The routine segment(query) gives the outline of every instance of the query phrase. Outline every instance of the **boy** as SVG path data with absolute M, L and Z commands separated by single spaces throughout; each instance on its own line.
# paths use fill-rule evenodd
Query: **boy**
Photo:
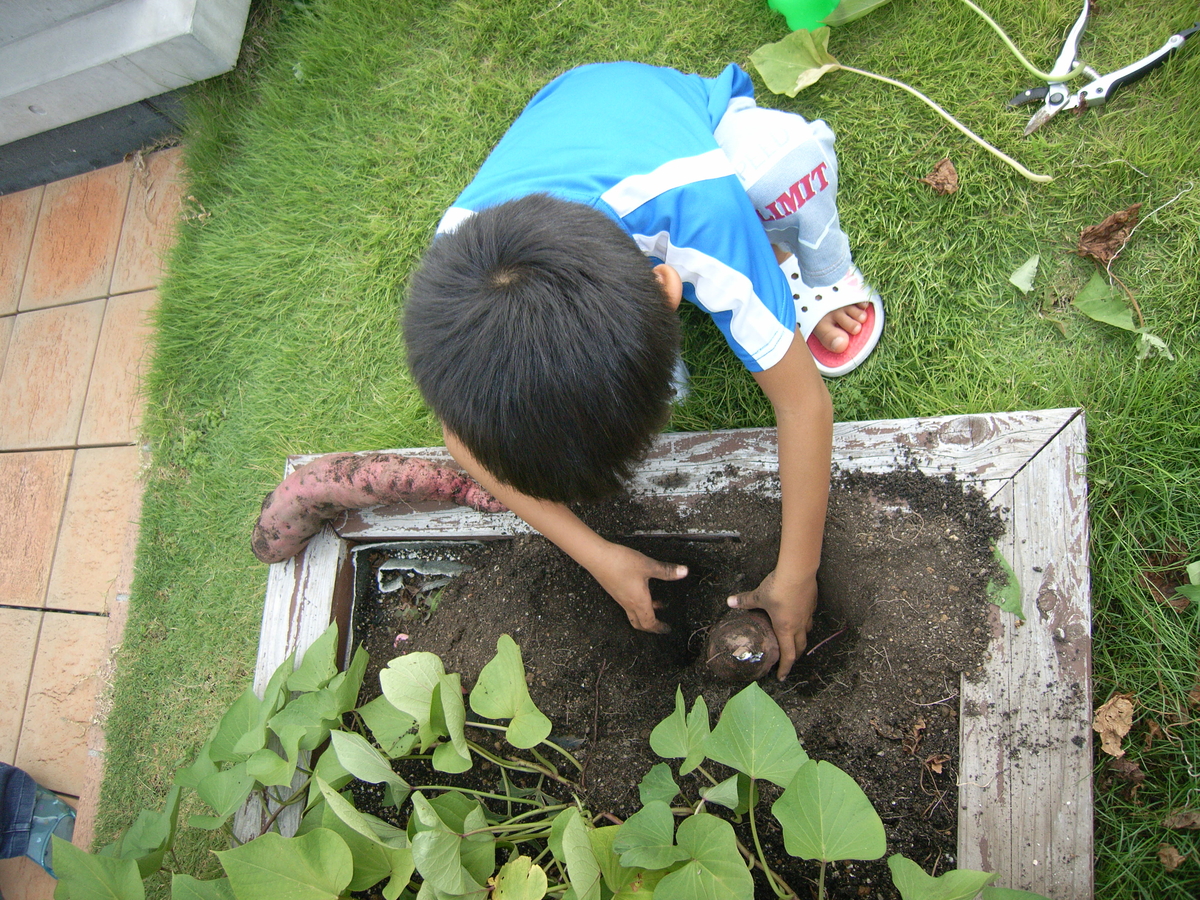
M 413 278 L 404 324 L 410 366 L 418 386 L 443 425 L 446 446 L 461 465 L 496 497 L 587 569 L 641 630 L 662 632 L 649 591 L 649 579 L 678 580 L 688 571 L 599 538 L 565 504 L 613 492 L 626 479 L 668 417 L 679 348 L 678 305 L 684 297 L 706 308 L 769 398 L 776 412 L 783 505 L 778 566 L 756 589 L 728 599 L 729 606 L 767 610 L 780 644 L 779 679 L 784 678 L 805 646 L 816 601 L 816 580 L 829 484 L 832 408 L 821 374 L 838 375 L 855 367 L 873 348 L 882 324 L 882 306 L 851 261 L 834 202 L 837 180 L 832 135 L 823 123 L 755 107 L 750 79 L 734 64 L 713 80 L 631 62 L 578 67 L 555 79 L 535 96 L 440 223 L 439 234 Z M 798 325 L 807 343 L 792 338 Z

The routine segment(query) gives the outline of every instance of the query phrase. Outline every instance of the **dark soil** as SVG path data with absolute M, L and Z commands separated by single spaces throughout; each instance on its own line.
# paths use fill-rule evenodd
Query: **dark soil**
M 724 612 L 727 595 L 752 588 L 774 568 L 779 536 L 779 502 L 751 492 L 711 494 L 682 519 L 676 507 L 662 500 L 620 498 L 578 510 L 592 528 L 658 559 L 688 565 L 691 575 L 681 583 L 654 582 L 652 589 L 673 632 L 665 637 L 633 631 L 623 612 L 580 567 L 542 537 L 524 537 L 482 545 L 462 557 L 475 571 L 454 578 L 426 623 L 402 592 L 359 598 L 355 614 L 356 635 L 373 660 L 364 685 L 364 701 L 378 693 L 377 671 L 399 651 L 434 651 L 468 688 L 495 652 L 497 636 L 508 632 L 521 647 L 534 700 L 586 766 L 585 806 L 595 815 L 609 813 L 622 819 L 639 809 L 637 784 L 658 759 L 649 748 L 649 731 L 673 710 L 677 684 L 689 705 L 702 692 L 715 721 L 726 700 L 741 688 L 712 680 L 702 659 L 707 628 Z M 955 481 L 904 470 L 882 475 L 844 474 L 834 478 L 819 576 L 821 603 L 805 654 L 782 684 L 771 675 L 759 683 L 789 714 L 809 756 L 838 764 L 858 781 L 885 822 L 889 854 L 901 853 L 938 874 L 956 865 L 959 677 L 978 668 L 989 636 L 986 582 L 1001 579 L 990 549 L 1004 528 L 984 497 Z M 779 790 L 765 784 L 757 822 L 771 865 L 803 898 L 815 893 L 816 864 L 788 857 L 769 807 Z M 826 876 L 831 898 L 896 898 L 885 861 L 835 863 Z M 494 790 L 495 772 L 478 767 L 456 783 Z M 696 532 L 737 534 L 712 541 L 630 534 Z M 695 774 L 679 780 L 689 797 L 703 785 Z M 468 735 L 490 745 L 491 734 Z M 773 896 L 760 879 L 759 897 Z M 717 778 L 730 774 L 709 763 Z

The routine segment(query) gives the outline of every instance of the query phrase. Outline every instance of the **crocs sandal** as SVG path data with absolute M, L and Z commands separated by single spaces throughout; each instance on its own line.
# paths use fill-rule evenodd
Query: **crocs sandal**
M 813 289 L 804 284 L 796 258 L 791 256 L 780 264 L 791 288 L 796 305 L 797 323 L 821 374 L 826 377 L 835 377 L 843 375 L 858 367 L 869 355 L 878 343 L 884 324 L 884 311 L 880 295 L 866 283 L 859 268 L 853 265 L 845 276 L 833 285 Z M 832 310 L 860 302 L 868 302 L 867 317 L 858 334 L 850 336 L 849 346 L 842 353 L 834 353 L 826 349 L 812 333 L 822 318 Z
M 36 797 L 29 834 L 29 843 L 25 855 L 32 859 L 51 876 L 55 875 L 51 864 L 53 835 L 69 842 L 72 838 L 76 815 L 76 811 L 54 794 L 38 785 L 36 789 Z

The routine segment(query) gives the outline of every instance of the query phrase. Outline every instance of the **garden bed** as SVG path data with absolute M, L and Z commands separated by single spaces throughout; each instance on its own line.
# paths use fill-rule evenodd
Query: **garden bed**
M 823 571 L 843 574 L 822 580 L 823 609 L 806 656 L 786 683 L 767 687 L 792 716 L 810 754 L 842 764 L 868 791 L 889 828 L 889 847 L 939 871 L 955 866 L 999 871 L 999 885 L 1032 889 L 1058 898 L 1091 896 L 1090 655 L 1081 415 L 1068 411 L 837 425 L 835 463 L 844 474 L 835 481 Z M 675 630 L 669 639 L 634 633 L 615 604 L 595 591 L 585 574 L 511 516 L 436 507 L 376 512 L 337 523 L 297 559 L 273 567 L 259 668 L 268 673 L 290 647 L 304 647 L 334 615 L 347 627 L 351 576 L 346 560 L 352 543 L 370 540 L 508 537 L 468 553 L 481 578 L 448 588 L 440 612 L 418 629 L 383 619 L 371 650 L 374 664 L 386 663 L 396 643 L 438 652 L 467 682 L 494 650 L 496 633 L 509 632 L 522 646 L 533 680 L 530 691 L 563 736 L 588 743 L 590 810 L 625 815 L 636 808 L 636 784 L 653 760 L 645 746 L 649 727 L 670 712 L 676 682 L 718 710 L 731 689 L 703 678 L 697 665 L 698 636 L 729 591 L 751 586 L 770 568 L 778 520 L 772 430 L 664 436 L 632 485 L 630 499 L 586 511 L 595 526 L 659 558 L 687 563 L 693 572 L 685 583 L 657 586 Z M 1008 527 L 998 543 L 1021 585 L 1025 622 L 982 603 L 997 515 Z M 441 449 L 405 452 L 445 459 Z M 890 803 L 908 797 L 897 814 Z

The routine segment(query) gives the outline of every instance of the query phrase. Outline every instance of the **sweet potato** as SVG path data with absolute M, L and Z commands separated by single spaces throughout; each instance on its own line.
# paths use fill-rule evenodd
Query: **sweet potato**
M 707 668 L 712 675 L 722 681 L 734 683 L 747 683 L 765 676 L 779 660 L 779 646 L 768 615 L 759 609 L 743 610 L 734 609 L 727 613 L 710 629 L 706 652 Z
M 387 453 L 356 454 L 336 453 L 323 456 L 296 469 L 265 497 L 252 537 L 252 549 L 256 557 L 267 563 L 281 562 L 299 553 L 320 529 L 323 522 L 348 510 L 433 500 L 446 500 L 482 511 L 499 512 L 506 509 L 477 483 L 462 473 L 419 458 Z

